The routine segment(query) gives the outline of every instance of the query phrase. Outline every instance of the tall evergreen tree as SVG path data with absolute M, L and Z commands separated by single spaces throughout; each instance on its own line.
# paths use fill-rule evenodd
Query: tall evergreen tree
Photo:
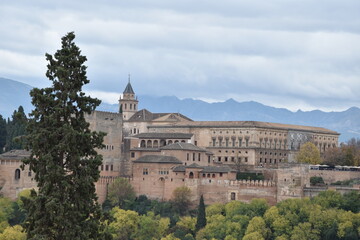
M 197 217 L 196 228 L 197 231 L 205 227 L 207 223 L 206 218 L 205 206 L 204 202 L 203 195 L 201 195 L 199 204 L 198 209 Z
M 31 156 L 23 162 L 27 165 L 36 173 L 34 177 L 38 184 L 38 192 L 32 191 L 32 199 L 25 204 L 28 211 L 28 216 L 24 225 L 29 239 L 70 240 L 100 239 L 100 208 L 97 202 L 94 183 L 99 179 L 99 167 L 102 162 L 102 156 L 97 154 L 94 148 L 102 148 L 104 134 L 90 131 L 89 124 L 85 120 L 85 114 L 90 114 L 100 104 L 100 100 L 86 96 L 82 89 L 83 85 L 89 83 L 86 75 L 85 56 L 82 56 L 80 50 L 73 41 L 76 36 L 71 32 L 62 38 L 62 48 L 53 55 L 45 54 L 48 62 L 46 76 L 52 83 L 51 87 L 41 89 L 35 88 L 31 91 L 32 103 L 36 108 L 32 111 L 28 127 L 28 147 L 31 151 Z
M 27 119 L 26 115 L 22 106 L 19 106 L 18 110 L 13 111 L 12 119 L 8 120 L 6 130 L 7 131 L 6 146 L 5 145 L 6 151 L 8 151 L 14 149 L 23 149 L 25 148 L 25 144 L 24 137 L 26 134 L 26 128 L 28 119 Z
M 2 153 L 4 149 L 6 142 L 7 135 L 6 126 L 6 121 L 2 116 L 1 114 L 0 116 L 0 153 Z

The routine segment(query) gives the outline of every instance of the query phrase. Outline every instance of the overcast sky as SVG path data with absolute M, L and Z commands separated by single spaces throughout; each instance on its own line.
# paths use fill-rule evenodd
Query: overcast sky
M 360 0 L 253 0 L 249 1 L 233 0 L 179 0 L 83 1 L 35 1 L 14 1 L 0 0 L 0 76 L 23 82 L 38 87 L 46 87 L 51 83 L 45 78 L 46 64 L 44 53 L 53 54 L 60 46 L 60 40 L 67 32 L 75 31 L 77 44 L 87 58 L 89 85 L 86 89 L 92 94 L 109 103 L 116 103 L 119 95 L 124 89 L 131 73 L 131 82 L 136 94 L 161 96 L 174 95 L 180 98 L 194 98 L 214 102 L 232 98 L 238 101 L 257 101 L 270 106 L 307 110 L 320 109 L 328 111 L 343 110 L 353 106 L 360 107 Z

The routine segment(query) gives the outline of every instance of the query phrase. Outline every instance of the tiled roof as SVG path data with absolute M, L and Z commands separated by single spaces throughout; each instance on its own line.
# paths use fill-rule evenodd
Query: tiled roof
M 185 172 L 186 171 L 186 167 L 183 165 L 179 165 L 181 166 L 177 166 L 172 169 L 173 172 Z
M 132 137 L 147 139 L 190 139 L 193 135 L 194 134 L 182 133 L 142 133 L 135 135 Z
M 136 122 L 153 121 L 167 115 L 172 115 L 173 117 L 182 118 L 188 121 L 193 121 L 193 120 L 179 113 L 153 113 L 149 111 L 146 109 L 141 109 L 132 116 L 128 121 L 131 122 Z M 173 122 L 177 122 L 180 120 L 173 119 L 176 120 Z
M 189 143 L 178 142 L 176 143 L 170 144 L 162 147 L 159 149 L 164 150 L 185 150 L 194 151 L 207 152 L 207 150 L 199 147 L 193 144 Z
M 0 154 L 0 160 L 21 160 L 30 156 L 31 152 L 26 150 L 11 150 L 11 151 Z
M 182 162 L 175 157 L 171 156 L 155 155 L 146 155 L 139 158 L 132 162 L 135 163 L 171 163 L 182 164 Z
M 195 163 L 192 164 L 187 166 L 187 168 L 203 168 L 203 167 Z
M 158 148 L 151 148 L 139 147 L 135 147 L 130 149 L 132 151 L 141 151 L 156 152 L 160 152 L 160 149 Z
M 175 127 L 184 128 L 196 128 L 207 128 L 211 127 L 213 128 L 232 127 L 236 128 L 240 127 L 249 128 L 264 128 L 284 130 L 303 131 L 307 131 L 320 133 L 331 134 L 339 135 L 339 133 L 325 128 L 319 127 L 306 126 L 286 124 L 254 121 L 193 121 L 191 122 L 177 122 L 170 125 L 166 125 L 162 126 L 158 125 L 154 126 L 149 126 L 149 128 L 177 128 Z

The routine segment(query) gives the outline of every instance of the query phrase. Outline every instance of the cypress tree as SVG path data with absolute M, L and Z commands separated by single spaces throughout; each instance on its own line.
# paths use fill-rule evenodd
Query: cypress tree
M 206 220 L 205 204 L 204 203 L 203 195 L 201 195 L 199 204 L 198 209 L 197 217 L 196 228 L 197 231 L 205 227 L 207 223 Z
M 101 212 L 97 200 L 94 183 L 99 179 L 99 167 L 102 162 L 102 158 L 94 149 L 103 147 L 103 133 L 97 133 L 89 130 L 89 125 L 85 120 L 85 114 L 90 114 L 100 104 L 100 100 L 86 96 L 82 89 L 83 85 L 89 83 L 86 74 L 85 57 L 80 54 L 80 50 L 73 41 L 76 36 L 71 32 L 62 38 L 62 48 L 53 55 L 45 54 L 48 62 L 46 76 L 52 83 L 51 87 L 41 89 L 35 88 L 31 91 L 32 103 L 35 108 L 30 115 L 31 118 L 28 125 L 27 147 L 31 150 L 31 156 L 23 162 L 35 172 L 34 178 L 38 185 L 38 192 L 32 191 L 31 198 L 25 205 L 28 215 L 24 225 L 28 239 L 70 240 L 100 239 L 100 220 Z
M 7 134 L 6 127 L 6 121 L 2 116 L 1 114 L 0 117 L 0 153 L 2 153 L 6 143 Z

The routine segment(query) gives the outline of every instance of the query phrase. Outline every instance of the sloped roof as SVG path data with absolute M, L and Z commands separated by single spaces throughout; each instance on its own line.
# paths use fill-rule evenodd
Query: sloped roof
M 179 165 L 181 166 L 177 166 L 172 169 L 173 172 L 185 172 L 186 171 L 186 167 L 183 165 Z
M 287 124 L 275 123 L 266 122 L 252 121 L 193 121 L 191 122 L 175 122 L 170 125 L 158 126 L 159 125 L 153 126 L 149 126 L 149 128 L 172 128 L 176 127 L 183 128 L 183 127 L 188 128 L 210 128 L 208 127 L 216 128 L 231 127 L 238 128 L 236 127 L 257 128 L 263 128 L 276 129 L 292 131 L 307 131 L 320 133 L 341 135 L 335 131 L 320 127 L 307 126 Z
M 183 133 L 153 133 L 149 132 L 151 133 L 142 133 L 132 136 L 134 137 L 144 139 L 192 139 L 190 138 L 194 135 L 193 134 Z
M 139 158 L 132 162 L 135 163 L 167 163 L 182 164 L 182 162 L 175 157 L 171 156 L 155 155 L 146 155 Z
M 192 164 L 187 166 L 186 168 L 203 168 L 203 167 L 195 163 Z
M 193 144 L 189 143 L 178 142 L 176 143 L 170 144 L 162 147 L 159 149 L 164 150 L 185 150 L 194 151 L 207 152 L 207 150 L 199 147 Z
M 157 120 L 158 121 L 171 121 L 178 122 L 182 119 L 184 119 L 188 121 L 193 121 L 193 120 L 179 113 L 153 113 L 149 111 L 146 109 L 141 109 L 132 116 L 128 121 L 131 122 L 136 122 L 153 121 Z
M 0 160 L 21 160 L 30 156 L 31 152 L 26 150 L 11 150 L 11 151 L 0 154 Z
M 126 93 L 131 94 L 135 94 L 130 82 L 131 81 L 129 81 L 123 93 L 125 94 Z

